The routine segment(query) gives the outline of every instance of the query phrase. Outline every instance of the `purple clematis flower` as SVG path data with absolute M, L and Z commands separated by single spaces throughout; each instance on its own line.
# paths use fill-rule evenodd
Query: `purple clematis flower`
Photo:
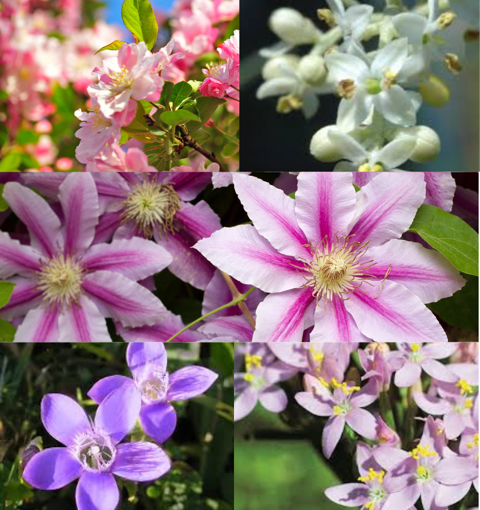
M 340 383 L 333 378 L 329 385 L 325 380 L 320 380 L 306 373 L 304 377 L 304 385 L 307 391 L 295 394 L 296 401 L 309 412 L 317 416 L 330 417 L 324 427 L 322 437 L 322 449 L 325 457 L 329 459 L 341 438 L 346 423 L 361 436 L 367 439 L 373 440 L 377 438 L 377 423 L 375 417 L 363 408 L 371 404 L 378 398 L 377 384 L 373 378 L 362 388 L 346 382 Z
M 10 280 L 16 285 L 10 301 L 0 312 L 0 317 L 7 320 L 26 316 L 14 337 L 16 342 L 39 342 L 68 341 L 72 342 L 111 341 L 104 317 L 110 317 L 129 328 L 154 323 L 163 318 L 166 310 L 160 300 L 136 281 L 145 279 L 167 267 L 172 261 L 171 255 L 162 247 L 144 239 L 118 240 L 108 244 L 94 244 L 95 231 L 100 215 L 96 185 L 91 174 L 68 174 L 59 188 L 58 197 L 60 204 L 59 217 L 41 196 L 18 183 L 12 182 L 5 185 L 3 196 L 19 219 L 27 226 L 30 236 L 30 246 L 22 245 L 7 234 L 0 232 L 0 278 Z
M 127 393 L 114 392 L 98 407 L 93 424 L 82 409 L 71 397 L 59 394 L 48 394 L 43 398 L 41 406 L 41 416 L 43 424 L 50 435 L 65 446 L 46 449 L 35 455 L 28 463 L 23 473 L 23 478 L 33 487 L 43 490 L 54 490 L 62 488 L 78 478 L 79 480 L 76 491 L 76 503 L 79 510 L 115 510 L 119 500 L 119 492 L 114 476 L 137 482 L 157 480 L 171 468 L 171 461 L 159 446 L 146 442 L 121 443 L 122 439 L 133 429 L 140 409 L 140 399 L 131 388 Z
M 106 377 L 97 382 L 87 394 L 97 403 L 101 403 L 113 392 L 124 395 L 126 400 L 134 394 L 135 401 L 140 401 L 139 416 L 143 430 L 151 437 L 159 443 L 165 442 L 174 432 L 176 425 L 176 412 L 170 402 L 187 400 L 203 393 L 214 383 L 218 376 L 211 370 L 198 366 L 187 366 L 169 374 L 167 370 L 167 354 L 163 344 L 147 343 L 131 343 L 127 348 L 127 363 L 131 371 L 133 378 L 117 375 Z
M 137 236 L 149 238 L 154 237 L 158 244 L 172 255 L 173 259 L 168 270 L 181 279 L 197 288 L 204 290 L 214 274 L 214 267 L 196 251 L 192 249 L 193 244 L 221 228 L 220 220 L 207 203 L 202 200 L 195 205 L 189 204 L 211 181 L 211 174 L 191 172 L 131 173 L 93 173 L 97 187 L 101 212 L 105 212 L 102 217 L 96 230 L 96 242 L 104 242 L 112 239 L 122 239 Z M 50 175 L 44 180 L 32 174 L 24 178 L 27 184 L 33 187 L 46 196 L 53 197 L 57 195 L 62 176 Z
M 280 190 L 257 178 L 233 174 L 235 189 L 253 224 L 221 229 L 209 238 L 200 241 L 195 246 L 205 257 L 219 268 L 245 284 L 253 285 L 270 294 L 258 307 L 254 341 L 269 342 L 283 341 L 300 342 L 305 329 L 315 325 L 310 337 L 311 341 L 359 342 L 370 339 L 385 342 L 401 339 L 407 342 L 431 342 L 448 341 L 435 316 L 423 305 L 450 296 L 463 287 L 465 281 L 447 259 L 439 252 L 425 249 L 419 244 L 398 239 L 410 226 L 418 209 L 425 199 L 425 182 L 422 174 L 402 173 L 382 173 L 356 193 L 353 187 L 351 173 L 305 173 L 299 175 L 295 201 Z

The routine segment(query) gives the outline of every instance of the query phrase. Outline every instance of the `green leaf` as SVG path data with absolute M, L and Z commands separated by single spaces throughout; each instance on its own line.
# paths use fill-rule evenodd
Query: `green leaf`
M 16 140 L 20 145 L 33 144 L 37 143 L 39 139 L 39 135 L 36 134 L 31 131 L 21 129 L 18 133 L 16 137 Z
M 4 307 L 9 302 L 15 286 L 15 284 L 10 282 L 9 282 L 4 281 L 0 282 L 0 308 Z
M 211 118 L 214 113 L 217 109 L 217 108 L 226 102 L 224 99 L 217 98 L 213 97 L 202 97 L 197 98 L 197 106 L 199 113 L 200 120 L 204 123 Z
M 193 90 L 190 84 L 186 82 L 180 82 L 175 84 L 171 98 L 173 105 L 174 109 L 184 100 L 190 96 Z
M 174 89 L 174 85 L 172 82 L 166 81 L 163 86 L 162 93 L 160 99 L 160 103 L 166 106 L 167 107 L 169 107 L 170 98 L 171 98 Z
M 184 110 L 178 110 L 173 112 L 168 111 L 161 114 L 161 120 L 167 124 L 171 126 L 175 126 L 178 124 L 182 124 L 187 122 L 191 120 L 196 121 L 200 121 L 199 117 L 192 113 L 188 111 Z
M 239 130 L 240 126 L 239 124 L 240 120 L 239 117 L 236 117 L 228 126 L 228 134 L 232 135 L 232 136 L 236 134 Z
M 173 146 L 171 141 L 169 137 L 167 136 L 164 141 L 164 147 L 167 155 L 171 155 L 173 151 Z
M 409 230 L 418 234 L 428 243 L 434 248 L 444 255 L 457 269 L 465 273 L 478 276 L 478 262 L 479 258 L 478 249 L 478 235 L 473 229 L 457 216 L 448 213 L 439 208 L 429 205 L 422 205 L 418 210 L 414 220 Z
M 148 49 L 150 50 L 154 47 L 158 33 L 158 26 L 154 12 L 151 3 L 147 0 L 125 0 L 123 4 L 121 14 L 126 28 L 130 30 L 138 42 L 143 41 L 145 42 Z
M 233 34 L 234 36 L 234 31 L 239 29 L 240 25 L 239 18 L 239 13 L 229 24 L 227 28 L 225 33 L 224 40 L 225 40 L 229 39 Z
M 40 168 L 38 161 L 27 154 L 21 154 L 21 161 L 24 166 L 28 169 L 29 168 Z
M 355 184 L 353 182 L 353 186 L 356 192 L 360 191 L 361 188 Z
M 0 172 L 12 172 L 17 170 L 21 162 L 21 158 L 20 154 L 16 153 L 11 153 L 6 155 L 3 159 L 0 160 Z
M 222 154 L 227 157 L 235 155 L 238 151 L 240 146 L 236 143 L 231 142 L 227 144 L 223 147 Z
M 289 197 L 293 199 L 295 199 L 295 193 L 297 192 L 293 192 L 287 195 L 289 196 Z
M 103 51 L 108 50 L 118 50 L 125 44 L 127 44 L 125 42 L 118 40 L 116 40 L 111 43 L 103 47 L 96 52 L 95 55 Z
M 195 133 L 195 139 L 200 145 L 210 138 L 210 133 L 203 129 L 201 129 Z
M 52 101 L 57 107 L 57 112 L 67 115 L 70 119 L 75 109 L 74 105 L 75 101 L 75 93 L 71 87 L 63 88 L 58 85 L 55 85 L 54 90 L 52 97 Z
M 0 184 L 0 212 L 6 211 L 9 207 L 9 204 L 4 200 L 2 195 L 3 195 L 4 184 Z
M 137 102 L 137 108 L 134 120 L 128 126 L 122 127 L 122 131 L 126 133 L 129 136 L 145 143 L 151 143 L 155 140 L 155 136 L 150 133 L 148 128 L 144 117 L 145 111 L 141 103 Z
M 121 135 L 121 137 L 119 143 L 119 145 L 122 145 L 127 142 L 131 139 L 131 135 L 130 137 L 122 128 Z

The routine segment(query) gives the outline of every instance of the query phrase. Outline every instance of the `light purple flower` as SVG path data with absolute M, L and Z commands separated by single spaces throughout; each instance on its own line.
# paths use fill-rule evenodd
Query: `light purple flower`
M 254 341 L 301 341 L 304 330 L 314 325 L 310 341 L 360 342 L 372 339 L 376 341 L 438 342 L 448 340 L 435 316 L 423 305 L 450 296 L 464 286 L 465 281 L 442 254 L 413 243 L 397 239 L 409 228 L 418 209 L 425 199 L 424 175 L 411 173 L 385 173 L 378 176 L 356 193 L 352 185 L 352 173 L 304 173 L 299 175 L 295 201 L 280 190 L 257 178 L 238 175 L 233 176 L 236 191 L 253 224 L 222 229 L 194 246 L 214 265 L 243 283 L 255 286 L 270 294 L 258 307 Z
M 364 349 L 359 349 L 358 352 L 360 362 L 365 372 L 361 380 L 375 378 L 379 386 L 379 391 L 388 391 L 390 384 L 392 374 L 402 366 L 403 360 L 401 354 L 397 351 L 390 351 L 388 344 L 381 343 L 377 344 L 370 344 Z
M 13 240 L 8 234 L 0 232 L 0 278 L 8 279 L 16 284 L 11 300 L 0 312 L 2 318 L 8 320 L 26 316 L 15 336 L 15 342 L 40 342 L 67 341 L 71 342 L 110 341 L 104 317 L 110 317 L 127 327 L 132 327 L 153 324 L 163 318 L 166 310 L 158 298 L 137 282 L 159 272 L 171 263 L 172 258 L 168 252 L 154 243 L 139 238 L 114 241 L 110 244 L 94 244 L 94 237 L 100 214 L 96 187 L 92 175 L 75 173 L 67 176 L 59 188 L 58 194 L 60 218 L 45 200 L 36 193 L 18 183 L 8 183 L 4 189 L 3 196 L 17 216 L 26 226 L 30 235 L 30 247 Z
M 130 388 L 127 393 L 113 392 L 98 408 L 93 423 L 89 419 L 83 410 L 72 398 L 59 394 L 48 394 L 42 399 L 41 410 L 42 421 L 49 434 L 65 446 L 46 449 L 35 455 L 28 463 L 23 473 L 23 478 L 33 487 L 43 490 L 54 490 L 62 488 L 78 478 L 79 480 L 76 491 L 76 502 L 78 510 L 115 510 L 119 501 L 119 492 L 114 476 L 137 482 L 153 481 L 164 475 L 171 468 L 171 461 L 159 446 L 146 442 L 121 443 L 122 439 L 132 430 L 135 424 L 141 404 L 139 396 Z
M 177 419 L 175 410 L 170 402 L 187 400 L 203 393 L 214 383 L 218 375 L 206 368 L 198 366 L 187 366 L 169 374 L 167 370 L 167 354 L 163 344 L 149 343 L 131 343 L 127 348 L 127 363 L 134 378 L 117 375 L 106 377 L 97 382 L 87 394 L 98 403 L 102 403 L 113 392 L 123 395 L 126 402 L 130 398 L 140 402 L 139 414 L 140 422 L 144 431 L 152 438 L 160 443 L 165 442 L 174 432 Z
M 324 380 L 320 380 L 306 373 L 304 377 L 304 384 L 307 390 L 296 394 L 295 398 L 297 402 L 311 413 L 317 416 L 329 417 L 324 427 L 322 435 L 322 450 L 326 458 L 329 459 L 341 438 L 346 423 L 361 436 L 367 439 L 374 440 L 377 436 L 377 425 L 375 417 L 363 408 L 373 403 L 378 397 L 377 384 L 373 379 L 362 388 L 346 382 L 340 383 L 334 379 L 329 384 Z

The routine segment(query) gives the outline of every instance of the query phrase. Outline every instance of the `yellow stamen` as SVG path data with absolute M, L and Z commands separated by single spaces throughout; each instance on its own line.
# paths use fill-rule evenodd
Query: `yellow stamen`
M 456 388 L 457 386 L 460 390 L 461 395 L 472 394 L 474 393 L 474 391 L 471 385 L 466 381 L 462 379 L 456 383 Z
M 254 378 L 253 374 L 247 373 L 244 376 L 244 380 L 248 382 L 252 382 Z
M 412 352 L 417 352 L 421 349 L 420 348 L 419 344 L 415 343 L 412 343 L 410 347 Z
M 414 449 L 410 452 L 410 456 L 411 456 L 416 460 L 420 460 L 421 457 L 434 457 L 438 456 L 438 455 L 435 451 L 431 450 L 429 446 L 425 446 L 419 445 Z
M 256 355 L 246 354 L 245 357 L 245 364 L 247 372 L 250 372 L 252 368 L 256 367 L 257 368 L 261 368 L 262 364 L 261 365 L 262 360 L 262 356 L 260 355 Z
M 358 481 L 366 483 L 367 482 L 373 481 L 377 481 L 381 484 L 383 484 L 385 473 L 383 470 L 378 472 L 373 469 L 374 468 L 369 468 L 369 470 L 366 476 L 360 477 L 359 476 Z

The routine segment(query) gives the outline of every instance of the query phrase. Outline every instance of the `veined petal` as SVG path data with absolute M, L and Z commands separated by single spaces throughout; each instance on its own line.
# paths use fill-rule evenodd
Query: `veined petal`
M 279 96 L 293 92 L 297 84 L 297 80 L 293 78 L 287 77 L 277 77 L 279 78 L 274 78 L 263 83 L 257 90 L 256 96 L 259 100 L 274 96 Z
M 415 104 L 411 97 L 403 88 L 398 85 L 393 85 L 389 90 L 383 91 L 375 96 L 373 96 L 373 101 L 377 110 L 391 123 L 405 127 L 413 126 L 416 122 L 416 111 Z
M 88 396 L 98 404 L 100 404 L 109 394 L 118 389 L 125 384 L 134 385 L 134 381 L 131 378 L 119 375 L 115 375 L 113 376 L 108 376 L 99 380 L 94 385 L 88 392 Z
M 346 309 L 351 313 L 361 332 L 375 341 L 382 342 L 394 342 L 400 339 L 405 342 L 437 342 L 448 341 L 444 331 L 431 311 L 426 308 L 418 297 L 401 285 L 387 280 L 381 289 L 379 282 L 374 282 L 372 287 L 368 290 L 369 294 L 357 292 L 350 295 L 350 299 L 345 302 Z
M 426 193 L 425 204 L 432 205 L 441 208 L 447 212 L 451 212 L 456 188 L 456 183 L 451 173 L 443 172 L 425 172 L 424 176 L 426 184 Z
M 78 510 L 115 510 L 119 501 L 119 490 L 113 475 L 110 473 L 102 473 L 85 471 L 80 478 L 76 491 L 76 502 Z
M 58 342 L 59 338 L 58 321 L 59 313 L 57 309 L 45 308 L 40 305 L 38 308 L 32 309 L 28 312 L 24 320 L 17 330 L 14 340 L 16 342 Z
M 0 279 L 6 279 L 16 274 L 21 275 L 29 276 L 40 268 L 39 260 L 42 255 L 29 245 L 22 245 L 19 241 L 11 239 L 9 234 L 0 231 Z
M 51 198 L 56 198 L 58 195 L 60 186 L 69 175 L 68 173 L 53 173 L 22 173 L 21 176 L 22 180 L 26 186 L 33 188 L 46 197 Z
M 135 378 L 140 378 L 142 374 L 149 371 L 153 367 L 154 367 L 165 373 L 167 365 L 167 355 L 165 347 L 161 344 L 147 343 L 131 343 L 127 348 L 127 363 L 131 372 Z
M 199 328 L 199 331 L 209 336 L 214 334 L 213 342 L 218 340 L 214 337 L 221 338 L 228 338 L 240 342 L 251 342 L 254 332 L 253 328 L 244 315 L 237 315 L 239 316 L 220 317 L 208 322 Z
M 175 430 L 177 422 L 177 418 L 175 410 L 171 404 L 167 403 L 159 403 L 155 404 L 142 406 L 140 414 L 140 422 L 144 431 L 150 437 L 159 443 L 163 443 L 171 437 Z
M 171 462 L 169 458 L 161 448 L 153 443 L 143 442 L 132 442 L 119 445 L 117 448 L 116 457 L 112 469 L 113 473 L 125 479 L 140 482 L 152 481 L 158 479 L 171 469 Z
M 304 330 L 313 325 L 313 317 L 315 302 L 310 288 L 299 288 L 279 293 L 271 294 L 258 306 L 257 311 L 256 329 L 253 338 L 253 342 L 301 342 Z
M 299 227 L 295 215 L 295 201 L 289 197 L 281 190 L 262 180 L 250 176 L 234 175 L 233 179 L 236 192 L 244 208 L 258 232 L 262 236 L 276 249 L 281 253 L 297 258 L 303 257 L 308 258 L 310 253 L 306 246 L 308 242 L 305 235 Z
M 182 204 L 182 208 L 176 213 L 176 219 L 182 226 L 187 233 L 196 241 L 211 236 L 213 232 L 221 229 L 222 227 L 220 220 L 218 216 L 204 200 L 203 200 L 194 205 L 187 203 Z
M 198 195 L 201 192 L 206 188 L 208 184 L 211 184 L 211 174 L 206 172 L 205 173 L 191 172 L 166 172 L 166 173 L 158 175 L 158 179 L 163 183 L 171 183 L 182 200 L 187 201 L 194 200 Z
M 243 283 L 255 286 L 266 292 L 277 292 L 300 287 L 304 282 L 304 278 L 295 267 L 302 265 L 294 259 L 281 254 L 270 245 L 256 230 L 252 225 L 242 225 L 231 228 L 224 228 L 214 233 L 210 238 L 199 241 L 194 247 L 217 267 Z
M 169 383 L 169 388 L 167 394 L 167 401 L 178 401 L 190 399 L 206 392 L 213 384 L 218 377 L 218 374 L 204 367 L 198 366 L 187 366 L 176 371 L 170 374 Z
M 105 213 L 101 216 L 95 232 L 95 236 L 92 244 L 95 245 L 96 244 L 108 242 L 112 239 L 115 232 L 119 227 L 121 223 L 121 218 L 122 212 L 118 211 L 116 212 L 109 212 Z
M 37 308 L 40 304 L 42 292 L 36 289 L 36 283 L 24 277 L 15 277 L 9 279 L 10 282 L 15 283 L 15 286 L 9 302 L 4 307 L 0 308 L 0 318 L 7 320 L 11 320 L 15 318 L 24 316 L 31 310 Z
M 370 501 L 369 494 L 369 490 L 367 485 L 358 483 L 350 483 L 328 488 L 325 491 L 325 495 L 332 501 L 342 506 L 351 507 L 358 507 L 362 506 Z

